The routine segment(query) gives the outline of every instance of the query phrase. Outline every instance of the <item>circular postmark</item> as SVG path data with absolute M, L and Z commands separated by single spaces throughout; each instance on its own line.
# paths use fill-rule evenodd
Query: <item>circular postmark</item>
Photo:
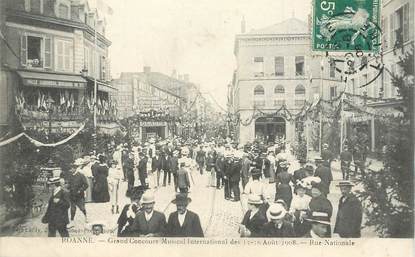
M 382 32 L 378 24 L 366 19 L 366 23 L 360 21 L 359 25 L 345 25 L 345 17 L 349 18 L 349 22 L 353 23 L 353 19 L 357 19 L 356 15 L 359 11 L 355 12 L 345 12 L 333 15 L 325 25 L 328 33 L 332 33 L 330 38 L 336 46 L 337 49 L 350 49 L 350 51 L 344 53 L 344 55 L 335 58 L 331 58 L 330 61 L 336 72 L 340 73 L 342 81 L 347 82 L 348 79 L 356 74 L 365 72 L 365 74 L 374 73 L 373 77 L 369 80 L 364 81 L 360 81 L 358 87 L 363 88 L 377 80 L 384 70 L 382 55 L 379 50 L 381 46 L 380 39 Z M 360 16 L 365 18 L 364 14 L 360 14 Z M 359 24 L 356 20 L 354 23 Z

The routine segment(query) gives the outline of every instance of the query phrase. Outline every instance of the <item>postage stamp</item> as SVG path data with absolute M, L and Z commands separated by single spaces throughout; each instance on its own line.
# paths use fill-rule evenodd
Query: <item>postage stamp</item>
M 380 18 L 380 7 L 379 0 L 346 0 L 342 1 L 328 0 L 314 0 L 313 7 L 313 17 L 312 50 L 317 51 L 342 52 L 348 52 L 358 50 L 365 52 L 370 52 L 375 53 L 379 52 L 381 43 L 380 39 L 381 33 L 380 27 L 378 26 Z

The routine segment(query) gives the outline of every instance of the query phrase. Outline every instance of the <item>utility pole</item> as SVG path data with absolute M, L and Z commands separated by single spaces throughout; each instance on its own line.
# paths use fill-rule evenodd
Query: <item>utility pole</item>
M 321 156 L 322 148 L 322 132 L 323 128 L 322 117 L 322 110 L 321 105 L 320 103 L 319 121 L 320 126 L 319 127 L 319 153 Z M 324 61 L 323 56 L 321 60 L 320 78 L 320 102 L 323 98 L 323 72 L 324 66 L 323 59 Z
M 94 127 L 93 136 L 93 147 L 94 151 L 96 151 L 97 143 L 97 84 L 96 75 L 98 67 L 97 66 L 97 39 L 96 20 L 97 15 L 94 15 L 94 52 L 93 56 L 94 60 L 94 70 L 93 74 L 94 82 L 94 103 L 93 122 L 93 129 Z M 97 10 L 95 10 L 96 14 Z

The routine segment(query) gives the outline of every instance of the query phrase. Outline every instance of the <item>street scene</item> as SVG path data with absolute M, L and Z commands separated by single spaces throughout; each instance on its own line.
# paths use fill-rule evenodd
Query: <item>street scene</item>
M 1 44 L 0 93 L 0 236 L 5 237 L 93 237 L 103 240 L 125 237 L 290 238 L 413 238 L 414 182 L 414 3 L 408 0 L 370 1 L 349 0 L 337 1 L 314 0 L 237 2 L 203 1 L 199 3 L 156 1 L 143 4 L 132 0 L 1 0 L 0 40 Z

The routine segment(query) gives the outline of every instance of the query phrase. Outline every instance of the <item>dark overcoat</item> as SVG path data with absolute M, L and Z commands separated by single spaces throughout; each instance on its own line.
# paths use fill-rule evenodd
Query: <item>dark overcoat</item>
M 197 214 L 191 211 L 187 210 L 183 225 L 181 227 L 178 218 L 178 212 L 176 211 L 170 214 L 168 219 L 167 228 L 167 236 L 172 237 L 203 237 L 204 235 L 201 225 L 199 217 Z

